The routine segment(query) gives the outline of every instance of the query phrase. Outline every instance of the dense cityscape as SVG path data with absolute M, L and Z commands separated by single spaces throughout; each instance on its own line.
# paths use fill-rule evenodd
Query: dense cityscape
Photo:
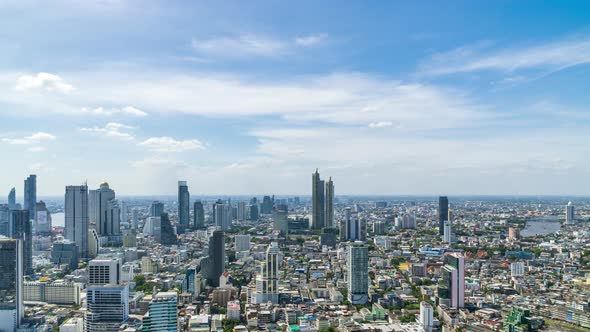
M 540 330 L 575 331 L 590 328 L 588 262 L 590 258 L 588 201 L 582 198 L 538 197 L 357 197 L 336 195 L 337 179 L 324 180 L 315 169 L 307 196 L 218 197 L 192 197 L 188 182 L 179 180 L 177 197 L 117 197 L 115 183 L 66 185 L 64 197 L 41 200 L 37 195 L 37 176 L 33 174 L 25 179 L 21 204 L 16 187 L 10 190 L 6 201 L 0 204 L 1 260 L 0 331 L 258 331 L 473 331 L 535 332 Z

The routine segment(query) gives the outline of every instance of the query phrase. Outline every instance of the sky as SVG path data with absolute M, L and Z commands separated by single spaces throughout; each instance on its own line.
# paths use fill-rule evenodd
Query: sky
M 423 195 L 507 194 L 512 195 L 587 195 L 590 187 L 590 15 L 590 1 L 456 1 L 442 6 L 436 1 L 248 1 L 64 0 L 48 1 L 0 0 L 0 161 L 0 192 L 15 187 L 21 197 L 24 178 L 30 173 L 38 174 L 38 195 L 64 195 L 64 186 L 87 182 L 92 189 L 105 180 L 121 195 L 176 194 L 178 180 L 186 180 L 193 195 L 310 194 L 312 172 L 318 167 L 323 178 L 333 177 L 336 194 Z

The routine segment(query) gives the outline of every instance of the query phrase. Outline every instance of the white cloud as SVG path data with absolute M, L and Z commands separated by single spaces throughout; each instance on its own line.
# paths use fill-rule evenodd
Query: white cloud
M 46 148 L 41 146 L 35 146 L 28 148 L 28 151 L 33 152 L 42 152 L 46 150 Z
M 205 148 L 203 144 L 199 141 L 195 139 L 183 140 L 177 140 L 173 138 L 169 137 L 154 137 L 146 139 L 142 142 L 138 143 L 139 146 L 145 147 L 151 150 L 158 152 L 181 152 L 190 150 L 203 149 Z
M 554 71 L 569 68 L 577 65 L 590 63 L 590 38 L 566 39 L 523 47 L 517 47 L 495 50 L 490 48 L 488 43 L 482 43 L 472 46 L 464 46 L 445 53 L 438 53 L 421 65 L 421 72 L 430 75 L 441 75 L 470 72 L 484 70 L 494 70 L 509 73 L 521 70 L 535 70 Z
M 278 40 L 263 36 L 251 34 L 242 34 L 238 36 L 224 37 L 219 37 L 207 39 L 192 39 L 192 48 L 199 53 L 215 56 L 220 56 L 232 58 L 248 56 L 257 56 L 272 57 L 281 54 L 288 48 L 288 44 Z
M 42 89 L 53 92 L 54 91 L 64 93 L 68 93 L 74 90 L 74 87 L 70 84 L 66 83 L 61 77 L 57 75 L 44 72 L 41 72 L 35 75 L 24 75 L 20 76 L 17 80 L 16 87 L 17 90 L 35 90 Z
M 109 122 L 103 127 L 82 128 L 78 128 L 78 131 L 113 138 L 124 140 L 133 140 L 134 136 L 124 130 L 134 129 L 133 127 L 119 123 L 113 122 Z
M 377 122 L 373 122 L 369 123 L 368 127 L 373 128 L 391 127 L 394 124 L 390 121 L 381 121 Z
M 319 44 L 327 39 L 328 35 L 323 33 L 319 33 L 321 34 L 314 34 L 306 36 L 303 36 L 295 38 L 295 44 L 300 46 L 307 47 L 315 46 Z
M 106 109 L 102 107 L 98 107 L 93 109 L 83 108 L 80 111 L 80 113 L 87 114 L 102 116 L 125 115 L 140 117 L 144 117 L 148 115 L 147 113 L 139 109 L 132 106 L 128 106 L 121 108 L 114 108 Z
M 2 138 L 2 142 L 9 143 L 7 144 L 24 145 L 39 144 L 46 141 L 52 141 L 56 139 L 56 136 L 45 132 L 37 132 L 25 137 L 19 138 Z

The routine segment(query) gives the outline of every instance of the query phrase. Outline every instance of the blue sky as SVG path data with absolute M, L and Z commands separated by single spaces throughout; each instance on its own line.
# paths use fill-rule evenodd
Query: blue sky
M 308 194 L 313 170 L 318 166 L 323 177 L 333 176 L 338 194 L 544 194 L 585 195 L 590 185 L 590 121 L 588 83 L 590 76 L 590 2 L 456 1 L 441 8 L 440 2 L 349 1 L 252 2 L 121 0 L 56 1 L 0 0 L 0 150 L 3 162 L 0 188 L 21 187 L 26 174 L 37 173 L 40 195 L 62 195 L 65 185 L 87 181 L 92 188 L 105 179 L 120 194 L 174 194 L 177 180 L 187 180 L 193 194 Z

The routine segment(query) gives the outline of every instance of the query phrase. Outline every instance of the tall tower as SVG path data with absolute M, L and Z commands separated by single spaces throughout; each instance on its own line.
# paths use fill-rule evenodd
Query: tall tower
M 35 220 L 36 214 L 37 190 L 37 186 L 36 175 L 32 174 L 24 180 L 24 203 L 23 208 L 29 211 L 29 217 L 31 220 Z
M 322 229 L 325 225 L 325 200 L 324 185 L 324 181 L 320 179 L 320 175 L 317 168 L 315 172 L 312 175 L 312 229 Z
M 177 313 L 177 292 L 158 292 L 153 298 L 149 304 L 149 312 L 144 315 L 143 322 L 143 327 L 142 331 L 157 332 L 175 332 L 178 330 Z
M 567 203 L 566 210 L 566 224 L 574 224 L 575 220 L 575 208 L 572 202 L 571 201 Z
M 219 229 L 223 230 L 227 230 L 231 225 L 231 206 L 222 203 L 218 203 L 214 205 L 215 211 L 215 224 Z
M 105 236 L 114 235 L 111 230 L 113 229 L 112 225 L 108 225 L 107 219 L 109 214 L 109 202 L 115 199 L 115 191 L 109 188 L 109 184 L 106 182 L 102 182 L 98 190 L 90 190 L 89 195 L 89 221 L 97 229 L 97 233 L 101 236 Z
M 219 287 L 219 279 L 225 268 L 225 249 L 224 232 L 217 229 L 209 239 L 208 256 L 201 260 L 201 268 L 202 274 L 211 286 L 215 287 Z
M 190 197 L 189 191 L 188 190 L 188 186 L 186 181 L 178 181 L 178 218 L 179 224 L 185 228 L 188 228 L 189 224 Z
M 23 254 L 23 272 L 25 275 L 29 275 L 33 274 L 32 261 L 32 225 L 28 210 L 12 210 L 10 213 L 10 233 L 13 238 L 22 240 Z
M 193 225 L 195 229 L 200 229 L 204 227 L 205 225 L 205 218 L 204 207 L 201 201 L 199 200 L 198 200 L 194 202 L 194 216 L 193 214 L 194 221 Z
M 66 239 L 75 242 L 78 247 L 80 257 L 84 258 L 88 258 L 88 228 L 89 230 L 88 188 L 85 184 L 80 186 L 66 186 L 65 201 L 65 235 Z
M 351 304 L 365 304 L 368 300 L 368 249 L 362 242 L 355 242 L 348 247 L 347 264 L 348 297 Z
M 272 242 L 267 249 L 265 259 L 265 261 L 261 263 L 260 270 L 256 278 L 256 292 L 255 303 L 260 303 L 271 302 L 277 305 L 279 296 L 278 289 L 280 258 L 279 256 L 280 250 L 277 242 Z
M 164 214 L 164 204 L 158 201 L 153 201 L 150 208 L 150 216 L 153 217 L 160 217 L 163 212 Z
M 365 241 L 367 232 L 366 227 L 366 222 L 358 216 L 358 212 L 354 211 L 348 206 L 345 210 L 345 217 L 341 224 L 341 228 L 340 237 L 342 241 Z
M 452 225 L 450 221 L 444 221 L 443 237 L 443 241 L 449 245 L 451 245 L 453 240 L 452 237 Z
M 465 265 L 464 258 L 461 254 L 453 253 L 445 256 L 446 265 L 442 269 L 442 279 L 438 286 L 438 292 L 439 298 L 444 299 L 451 308 L 464 308 L 465 278 Z
M 13 187 L 10 191 L 8 195 L 8 206 L 10 210 L 16 209 L 16 197 L 15 188 Z
M 85 316 L 85 332 L 91 332 L 118 331 L 120 327 L 129 317 L 129 285 L 120 285 L 110 284 L 99 286 L 89 286 L 87 289 L 87 310 Z
M 24 316 L 23 295 L 23 253 L 22 240 L 18 239 L 10 239 L 0 237 L 0 317 L 3 317 L 0 321 L 0 331 L 16 331 Z
M 438 203 L 438 211 L 439 231 L 439 235 L 444 235 L 444 222 L 448 220 L 449 209 L 449 205 L 448 198 L 445 196 L 439 196 Z
M 334 198 L 334 185 L 331 176 L 325 186 L 325 227 L 334 227 L 334 208 L 333 204 Z

